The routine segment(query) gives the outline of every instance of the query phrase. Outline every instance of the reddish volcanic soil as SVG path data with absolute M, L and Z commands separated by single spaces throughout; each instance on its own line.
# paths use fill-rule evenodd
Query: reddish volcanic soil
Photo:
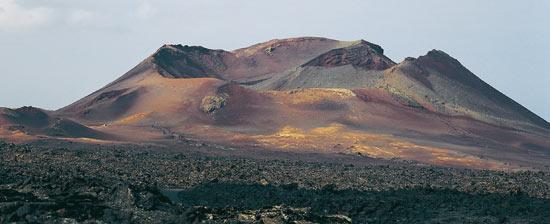
M 189 139 L 199 139 L 233 147 L 252 147 L 295 152 L 340 153 L 390 159 L 396 158 L 438 165 L 510 170 L 531 169 L 545 169 L 550 163 L 550 124 L 484 82 L 444 52 L 434 50 L 425 55 L 395 63 L 385 56 L 380 46 L 364 41 L 339 41 L 322 38 L 306 37 L 270 41 L 233 51 L 215 50 L 194 46 L 166 45 L 111 84 L 58 111 L 48 112 L 34 108 L 2 109 L 0 116 L 0 135 L 9 140 L 31 140 L 37 138 L 71 138 L 83 141 L 172 143 Z

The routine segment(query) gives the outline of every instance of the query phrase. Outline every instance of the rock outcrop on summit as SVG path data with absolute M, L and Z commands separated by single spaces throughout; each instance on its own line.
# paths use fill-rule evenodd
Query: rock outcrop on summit
M 197 46 L 165 45 L 115 81 L 74 103 L 46 115 L 83 125 L 78 134 L 71 134 L 71 127 L 64 136 L 84 136 L 88 138 L 106 139 L 130 142 L 176 143 L 188 139 L 198 139 L 232 147 L 251 147 L 264 149 L 303 152 L 353 154 L 381 158 L 396 158 L 438 165 L 500 169 L 540 168 L 550 164 L 550 124 L 480 79 L 448 54 L 437 49 L 417 58 L 409 58 L 397 63 L 385 56 L 382 47 L 366 41 L 342 41 L 313 37 L 303 37 L 269 41 L 233 51 L 217 50 Z M 43 134 L 48 135 L 44 128 L 52 126 L 51 118 L 41 123 L 39 115 L 27 117 L 5 108 L 0 119 L 5 136 L 13 136 L 14 126 L 34 127 L 39 123 Z M 28 131 L 29 135 L 39 132 Z

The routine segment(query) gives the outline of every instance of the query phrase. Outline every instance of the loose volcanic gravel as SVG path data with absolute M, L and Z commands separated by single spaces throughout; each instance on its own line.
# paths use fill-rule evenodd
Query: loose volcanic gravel
M 286 156 L 271 158 L 219 155 L 201 152 L 206 145 L 181 145 L 176 149 L 147 145 L 82 145 L 53 146 L 17 145 L 0 142 L 0 223 L 20 222 L 39 223 L 284 223 L 513 223 L 550 223 L 550 173 L 538 171 L 505 172 L 436 167 L 396 161 L 378 161 L 357 157 L 358 162 L 333 162 L 290 159 Z M 220 150 L 212 146 L 210 151 Z

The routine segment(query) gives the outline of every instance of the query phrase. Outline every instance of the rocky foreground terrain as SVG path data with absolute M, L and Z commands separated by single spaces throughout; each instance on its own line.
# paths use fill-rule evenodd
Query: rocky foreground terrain
M 322 155 L 301 155 L 289 153 L 231 149 L 208 144 L 192 142 L 171 147 L 148 145 L 98 145 L 74 143 L 41 143 L 20 145 L 0 142 L 0 223 L 22 222 L 37 223 L 550 223 L 550 173 L 540 171 L 504 172 L 434 167 L 410 162 L 373 159 L 357 155 L 330 155 L 330 159 L 323 159 Z

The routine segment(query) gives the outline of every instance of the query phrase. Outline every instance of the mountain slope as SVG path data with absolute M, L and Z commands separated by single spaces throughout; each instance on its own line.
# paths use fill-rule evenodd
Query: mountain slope
M 105 98 L 101 95 L 113 95 L 135 88 L 137 82 L 149 79 L 155 79 L 159 77 L 178 79 L 191 78 L 214 78 L 227 81 L 240 79 L 245 80 L 253 77 L 271 74 L 284 71 L 306 62 L 323 53 L 332 49 L 344 46 L 352 45 L 356 42 L 338 41 L 324 38 L 308 37 L 281 39 L 276 39 L 264 43 L 253 45 L 247 48 L 238 49 L 233 51 L 213 50 L 198 46 L 164 45 L 153 54 L 145 59 L 135 67 L 119 78 L 105 87 L 70 105 L 59 110 L 61 114 L 84 118 L 88 109 L 93 109 L 94 101 Z M 124 110 L 118 108 L 117 111 Z
M 389 70 L 378 85 L 408 96 L 416 100 L 426 102 L 435 112 L 456 116 L 454 115 L 466 116 L 493 124 L 524 130 L 547 133 L 550 128 L 550 124 L 530 111 L 492 87 L 483 81 L 463 66 L 459 62 L 442 51 L 433 50 L 416 59 L 409 58 Z
M 55 117 L 48 114 L 48 112 L 32 107 L 22 107 L 17 109 L 0 108 L 0 129 L 4 131 L 10 132 L 14 135 L 40 135 L 75 138 L 89 138 L 108 139 L 114 137 L 110 135 L 91 129 L 70 119 L 59 117 Z
M 322 38 L 306 37 L 275 40 L 232 51 L 214 50 L 196 46 L 165 45 L 121 77 L 103 88 L 66 107 L 52 113 L 52 116 L 74 120 L 99 132 L 115 134 L 123 141 L 166 143 L 198 139 L 236 147 L 258 147 L 266 149 L 311 152 L 358 154 L 374 157 L 410 159 L 432 164 L 501 169 L 518 169 L 522 166 L 542 167 L 550 162 L 550 124 L 488 85 L 447 54 L 435 50 L 417 58 L 408 58 L 397 64 L 385 56 L 382 47 L 366 41 L 340 41 Z
M 383 50 L 380 46 L 361 40 L 351 45 L 345 47 L 333 49 L 318 56 L 300 66 L 281 73 L 265 76 L 258 77 L 258 80 L 253 81 L 241 82 L 253 88 L 260 90 L 285 90 L 303 88 L 357 88 L 369 86 L 372 81 L 378 79 L 384 70 L 389 68 L 395 64 L 392 60 L 383 55 Z

